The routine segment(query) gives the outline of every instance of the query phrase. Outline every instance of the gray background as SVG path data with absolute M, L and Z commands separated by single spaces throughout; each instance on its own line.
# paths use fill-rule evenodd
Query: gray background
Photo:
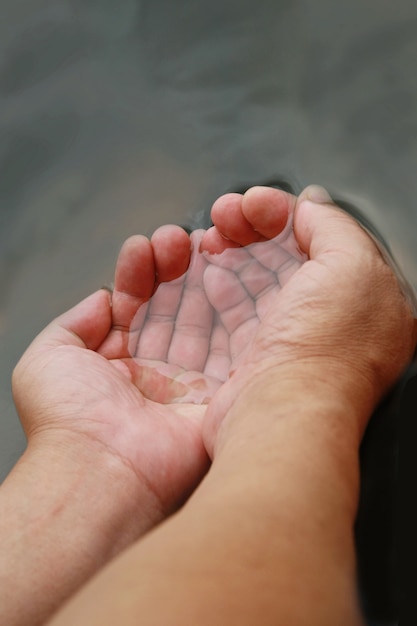
M 417 89 L 417 5 L 415 0 L 292 0 L 1 0 L 0 9 L 0 480 L 6 475 L 26 444 L 12 403 L 10 384 L 11 369 L 32 338 L 52 318 L 110 279 L 122 240 L 136 232 L 148 234 L 165 222 L 183 223 L 211 204 L 218 195 L 241 184 L 261 182 L 279 174 L 302 186 L 316 181 L 357 203 L 386 236 L 408 278 L 417 286 L 416 213 Z

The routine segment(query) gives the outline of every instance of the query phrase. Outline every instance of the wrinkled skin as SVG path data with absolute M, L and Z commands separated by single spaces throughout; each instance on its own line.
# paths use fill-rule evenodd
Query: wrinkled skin
M 361 433 L 374 406 L 402 372 L 415 348 L 415 329 L 410 307 L 392 272 L 366 233 L 348 216 L 337 210 L 321 189 L 306 190 L 299 198 L 275 189 L 253 188 L 243 196 L 232 194 L 219 199 L 213 208 L 214 229 L 192 235 L 192 245 L 204 253 L 193 255 L 187 234 L 175 226 L 158 229 L 150 241 L 140 235 L 127 240 L 118 259 L 113 295 L 100 290 L 50 324 L 35 340 L 16 367 L 13 381 L 16 404 L 29 440 L 79 438 L 94 446 L 98 443 L 124 464 L 129 481 L 145 481 L 158 500 L 162 516 L 178 507 L 203 477 L 216 448 L 223 419 L 239 394 L 264 376 L 285 377 L 294 371 L 319 372 L 320 377 L 338 388 L 346 402 L 361 406 Z M 274 240 L 288 224 L 294 220 L 295 241 L 287 232 L 283 244 Z M 234 429 L 229 424 L 221 430 L 224 438 Z M 165 324 L 155 323 L 161 308 Z M 144 323 L 144 333 L 138 340 L 138 330 Z M 150 358 L 152 368 L 141 366 Z M 175 370 L 164 371 L 166 363 Z M 277 262 L 277 252 L 285 257 Z

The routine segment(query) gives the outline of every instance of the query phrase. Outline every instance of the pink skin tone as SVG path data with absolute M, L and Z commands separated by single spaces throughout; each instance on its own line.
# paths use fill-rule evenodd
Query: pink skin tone
M 120 341 L 128 346 L 129 356 L 124 363 L 137 387 L 149 398 L 158 402 L 207 403 L 217 390 L 238 367 L 274 297 L 307 258 L 298 248 L 292 228 L 292 216 L 295 198 L 289 194 L 274 191 L 270 199 L 266 189 L 260 204 L 256 194 L 228 194 L 217 200 L 212 209 L 212 216 L 215 226 L 207 231 L 195 231 L 191 236 L 191 242 L 178 226 L 164 226 L 155 232 L 150 242 L 140 236 L 129 239 L 121 251 L 116 272 L 116 283 L 113 299 L 114 317 L 119 320 L 120 301 L 124 317 L 120 321 Z M 150 288 L 144 266 L 153 262 L 159 281 L 158 287 L 149 302 Z M 108 340 L 99 350 L 110 359 L 112 354 Z M 122 290 L 117 282 L 119 276 L 126 277 Z M 126 307 L 126 290 L 131 293 L 130 304 Z M 129 291 L 128 280 L 133 281 Z
M 310 602 L 317 615 L 307 614 L 297 624 L 360 624 L 354 597 L 354 551 L 351 538 L 358 494 L 357 450 L 365 427 L 375 405 L 408 364 L 416 345 L 415 320 L 393 273 L 364 231 L 348 216 L 334 207 L 322 188 L 308 188 L 298 198 L 281 191 L 257 187 L 243 195 L 225 195 L 213 205 L 214 229 L 192 235 L 191 244 L 203 253 L 194 256 L 187 234 L 174 225 L 158 229 L 150 240 L 138 235 L 126 241 L 117 262 L 113 295 L 101 289 L 52 322 L 33 342 L 17 365 L 13 378 L 14 400 L 29 442 L 26 452 L 0 489 L 0 536 L 8 538 L 10 547 L 0 565 L 0 620 L 12 626 L 39 625 L 115 555 L 134 543 L 132 550 L 123 555 L 54 620 L 53 624 L 101 624 L 150 622 L 164 624 L 176 613 L 177 623 L 234 623 L 236 606 L 242 624 L 256 623 L 260 599 L 285 617 L 303 610 L 304 603 L 291 604 L 293 585 L 320 595 L 333 584 L 335 593 L 324 603 Z M 161 364 L 172 366 L 180 358 L 179 373 L 157 371 Z M 223 621 L 217 622 L 216 608 L 230 599 Z M 265 567 L 245 568 L 245 563 L 259 564 L 259 554 L 269 555 Z M 140 370 L 141 364 L 156 354 L 159 365 Z M 226 563 L 225 575 L 218 585 L 219 563 Z M 207 537 L 220 537 L 207 552 Z M 205 323 L 214 310 L 220 322 Z M 155 326 L 163 306 L 163 326 Z M 180 512 L 164 524 L 159 523 L 180 508 Z M 210 380 L 226 381 L 211 389 Z M 286 229 L 294 223 L 295 240 Z M 282 593 L 276 606 L 276 583 Z M 291 535 L 295 520 L 301 531 Z M 149 314 L 147 320 L 137 314 L 142 309 Z M 173 577 L 167 561 L 176 565 Z M 137 336 L 143 325 L 145 341 Z M 294 550 L 294 536 L 301 544 Z

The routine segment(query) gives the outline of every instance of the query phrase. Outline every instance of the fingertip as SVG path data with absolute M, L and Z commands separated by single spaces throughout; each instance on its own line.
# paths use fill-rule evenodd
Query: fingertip
M 334 204 L 333 200 L 328 191 L 324 187 L 319 185 L 314 184 L 306 187 L 301 193 L 298 198 L 298 204 L 305 200 L 309 200 L 316 204 Z
M 211 215 L 213 223 L 221 234 L 227 239 L 240 245 L 245 246 L 263 239 L 262 235 L 255 231 L 242 212 L 242 204 L 243 194 L 231 193 L 220 197 L 213 205 Z
M 151 243 L 148 238 L 143 235 L 133 235 L 124 242 L 121 248 L 116 264 L 114 287 L 114 291 L 146 299 L 151 294 L 155 280 L 155 265 Z
M 118 260 L 132 253 L 136 253 L 138 249 L 143 249 L 149 247 L 150 243 L 148 238 L 144 235 L 140 234 L 136 234 L 128 237 L 123 243 L 120 250 Z
M 220 219 L 220 221 L 224 212 L 232 210 L 236 207 L 240 208 L 243 195 L 239 193 L 228 193 L 221 196 L 213 203 L 211 211 L 211 218 L 214 224 Z
M 315 248 L 312 249 L 313 238 L 317 232 L 316 227 L 323 223 L 325 216 L 332 218 L 333 214 L 331 208 L 329 213 L 329 205 L 332 205 L 334 210 L 336 208 L 330 195 L 326 189 L 319 185 L 313 184 L 306 187 L 298 196 L 294 213 L 294 230 L 296 238 L 301 249 L 311 257 L 315 255 Z
M 44 333 L 55 337 L 57 342 L 64 344 L 82 345 L 89 349 L 94 350 L 100 345 L 108 333 L 112 323 L 111 300 L 110 294 L 105 289 L 99 289 L 82 300 L 57 318 L 45 329 Z M 66 330 L 66 335 L 61 333 Z
M 326 189 L 317 185 L 310 185 L 299 196 L 294 213 L 294 233 L 300 248 L 311 258 L 315 258 L 319 254 L 332 248 L 341 250 L 346 249 L 352 250 L 359 245 L 363 245 L 365 231 L 359 225 L 355 219 L 336 205 Z
M 255 186 L 249 189 L 244 195 L 242 199 L 242 212 L 247 221 L 251 224 L 252 228 L 267 239 L 272 239 L 281 233 L 286 228 L 290 213 L 294 208 L 296 204 L 296 197 L 288 192 L 270 187 Z
M 165 225 L 158 228 L 153 234 L 151 238 L 151 242 L 155 263 L 155 268 L 159 282 L 168 282 L 177 278 L 184 274 L 189 266 L 191 251 L 191 242 L 190 237 L 184 229 L 176 225 Z
M 241 193 L 226 193 L 215 200 L 211 208 L 210 217 L 214 225 L 220 227 L 223 233 L 223 224 L 228 222 L 224 218 L 232 213 L 234 214 L 241 211 L 242 197 L 243 197 Z
M 105 297 L 107 300 L 108 305 L 111 307 L 112 305 L 113 287 L 105 285 L 103 285 L 98 291 L 101 295 L 101 297 Z

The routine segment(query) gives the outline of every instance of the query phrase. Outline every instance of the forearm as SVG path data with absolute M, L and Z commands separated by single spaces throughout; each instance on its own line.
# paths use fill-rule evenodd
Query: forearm
M 149 493 L 144 493 L 142 499 L 148 506 L 138 509 L 140 498 L 126 479 L 127 472 L 120 461 L 94 443 L 94 454 L 91 447 L 68 441 L 64 444 L 31 444 L 19 462 L 0 488 L 0 541 L 2 546 L 0 562 L 0 623 L 10 626 L 35 626 L 43 623 L 63 601 L 73 593 L 104 564 L 151 526 L 159 512 L 152 510 Z
M 51 626 L 109 626 L 117 623 L 123 626 L 132 626 L 138 622 L 164 625 L 215 624 L 219 626 L 288 623 L 312 626 L 359 625 L 361 620 L 356 592 L 353 529 L 358 489 L 358 471 L 356 455 L 352 451 L 352 440 L 357 436 L 351 427 L 337 431 L 333 425 L 345 417 L 347 424 L 351 417 L 338 410 L 337 420 L 331 413 L 335 408 L 318 399 L 316 404 L 307 404 L 302 397 L 289 402 L 285 391 L 281 402 L 275 389 L 273 410 L 266 390 L 261 390 L 251 403 L 245 397 L 232 409 L 240 414 L 240 424 L 258 424 L 258 429 L 241 429 L 242 436 L 230 437 L 218 452 L 209 474 L 181 511 L 138 543 L 98 576 L 51 622 Z

